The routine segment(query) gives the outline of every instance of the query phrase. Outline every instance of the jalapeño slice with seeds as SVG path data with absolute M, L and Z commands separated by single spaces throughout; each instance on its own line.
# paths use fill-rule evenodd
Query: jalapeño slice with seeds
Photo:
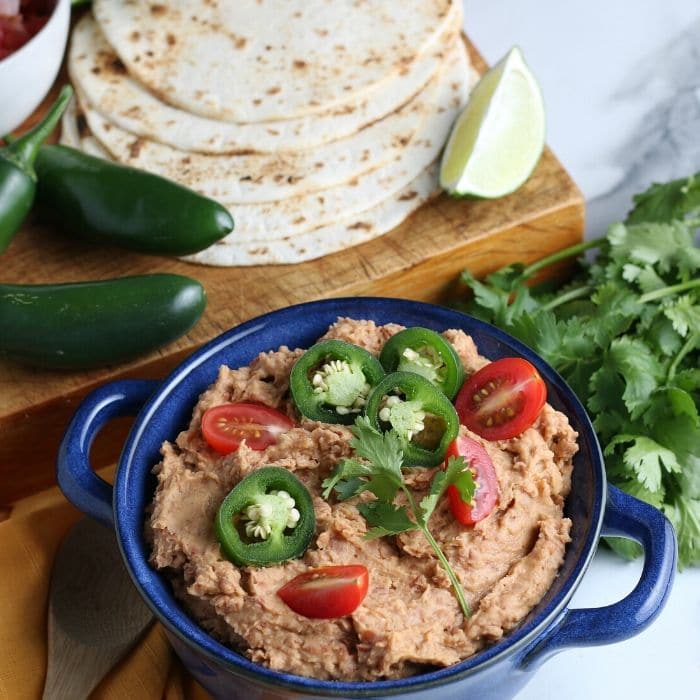
M 384 377 L 384 371 L 378 360 L 365 349 L 339 340 L 327 340 L 312 346 L 298 359 L 292 369 L 290 377 L 290 391 L 295 404 L 300 413 L 308 418 L 329 423 L 351 424 L 363 409 L 369 392 Z
M 444 338 L 434 331 L 421 327 L 411 327 L 403 330 L 393 336 L 385 343 L 379 358 L 380 362 L 387 373 L 398 371 L 414 372 L 424 377 L 440 389 L 450 400 L 454 399 L 464 380 L 464 369 L 460 358 L 453 346 Z
M 240 566 L 265 566 L 300 557 L 307 549 L 315 531 L 315 515 L 312 498 L 304 485 L 292 473 L 281 467 L 267 466 L 256 470 L 240 481 L 226 497 L 220 507 L 215 520 L 215 530 L 223 553 L 231 561 Z
M 455 408 L 447 397 L 438 388 L 425 378 L 415 373 L 399 371 L 388 375 L 373 389 L 367 400 L 365 411 L 368 418 L 374 427 L 383 432 L 393 429 L 401 439 L 405 466 L 436 466 L 444 460 L 446 450 L 459 431 L 459 421 Z

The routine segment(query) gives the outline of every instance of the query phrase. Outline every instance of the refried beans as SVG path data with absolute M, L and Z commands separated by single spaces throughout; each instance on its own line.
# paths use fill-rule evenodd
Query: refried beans
M 248 366 L 236 369 L 222 366 L 215 382 L 200 396 L 188 428 L 162 447 L 162 461 L 153 468 L 159 482 L 146 524 L 152 565 L 171 579 L 175 594 L 205 631 L 252 660 L 270 668 L 320 679 L 363 681 L 403 677 L 459 662 L 509 633 L 541 599 L 559 573 L 572 522 L 562 514 L 569 490 L 577 437 L 566 416 L 546 404 L 535 424 L 515 439 L 488 442 L 461 426 L 461 432 L 482 444 L 493 462 L 499 482 L 499 502 L 489 516 L 468 528 L 453 518 L 446 498 L 441 500 L 431 518 L 429 527 L 458 575 L 473 614 L 465 620 L 446 575 L 426 540 L 416 531 L 365 541 L 368 525 L 356 508 L 357 498 L 342 502 L 321 498 L 321 484 L 342 457 L 351 456 L 349 428 L 301 419 L 288 395 L 290 369 L 304 350 L 283 348 L 259 354 Z M 218 508 L 229 491 L 246 475 L 267 464 L 289 469 L 303 482 L 313 497 L 317 533 L 302 558 L 263 568 L 237 567 L 222 555 L 213 525 Z M 307 619 L 291 611 L 276 593 L 286 582 L 311 567 L 362 563 L 369 571 L 369 590 L 362 604 L 349 616 L 328 620 Z M 263 451 L 253 451 L 244 442 L 236 452 L 223 456 L 213 451 L 202 437 L 200 426 L 203 411 L 218 404 L 242 401 L 258 402 L 286 413 L 297 425 Z M 340 318 L 322 337 L 342 339 L 378 354 L 386 340 L 404 327 Z M 442 335 L 455 347 L 468 375 L 489 362 L 479 355 L 472 339 L 461 330 L 447 330 Z M 406 479 L 420 501 L 436 468 L 415 468 L 406 471 Z

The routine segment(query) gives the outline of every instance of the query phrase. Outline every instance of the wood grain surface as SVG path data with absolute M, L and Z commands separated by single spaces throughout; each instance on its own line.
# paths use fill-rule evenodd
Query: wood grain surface
M 0 361 L 0 506 L 53 483 L 55 457 L 65 425 L 82 397 L 91 389 L 110 380 L 126 377 L 160 378 L 197 347 L 240 322 L 271 310 L 305 301 L 327 297 L 380 295 L 438 302 L 459 291 L 456 278 L 465 267 L 479 277 L 510 261 L 530 262 L 581 240 L 584 226 L 584 207 L 581 191 L 548 148 L 529 181 L 514 194 L 496 201 L 457 200 L 443 195 L 425 205 L 395 230 L 373 241 L 314 261 L 294 265 L 235 268 L 211 268 L 157 256 L 147 256 L 73 240 L 30 220 L 0 259 L 0 282 L 40 283 L 101 279 L 151 272 L 174 272 L 197 278 L 206 288 L 209 303 L 203 317 L 190 333 L 170 345 L 128 364 L 84 372 L 60 372 L 34 369 Z M 116 459 L 129 423 L 122 419 L 107 427 L 93 448 L 93 464 L 99 467 Z M 486 65 L 472 46 L 467 44 L 474 64 L 482 71 Z M 34 117 L 42 113 L 48 99 Z

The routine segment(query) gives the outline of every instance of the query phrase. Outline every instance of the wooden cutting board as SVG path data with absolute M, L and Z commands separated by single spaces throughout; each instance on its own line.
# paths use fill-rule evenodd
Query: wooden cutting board
M 296 265 L 235 268 L 204 267 L 162 257 L 142 255 L 78 242 L 29 221 L 0 259 L 0 283 L 43 283 L 99 279 L 153 272 L 174 272 L 197 278 L 206 288 L 209 302 L 203 318 L 188 335 L 154 353 L 127 364 L 86 372 L 63 372 L 32 369 L 0 361 L 0 507 L 53 483 L 55 456 L 66 424 L 82 397 L 95 386 L 121 377 L 160 378 L 195 348 L 242 321 L 268 311 L 305 301 L 327 297 L 377 295 L 436 301 L 458 292 L 458 275 L 466 267 L 479 277 L 509 262 L 530 262 L 581 240 L 584 226 L 584 203 L 579 189 L 548 148 L 530 180 L 516 193 L 496 201 L 455 200 L 443 195 L 427 204 L 392 232 L 368 243 L 320 259 Z M 93 449 L 93 464 L 100 467 L 116 459 L 129 422 L 122 418 L 105 429 Z M 486 64 L 472 46 L 468 45 L 474 65 L 482 72 Z M 29 122 L 35 121 L 52 98 L 52 94 Z

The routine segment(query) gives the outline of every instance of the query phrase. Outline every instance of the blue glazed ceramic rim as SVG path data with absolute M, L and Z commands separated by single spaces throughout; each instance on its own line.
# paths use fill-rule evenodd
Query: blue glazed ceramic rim
M 386 696 L 427 689 L 457 681 L 527 647 L 558 620 L 583 577 L 595 552 L 601 529 L 606 495 L 605 469 L 599 443 L 584 407 L 562 378 L 532 350 L 498 328 L 460 312 L 431 304 L 400 299 L 368 297 L 352 297 L 309 302 L 274 311 L 248 321 L 220 335 L 187 358 L 165 379 L 141 410 L 124 446 L 114 486 L 114 518 L 119 544 L 131 577 L 155 615 L 170 632 L 218 666 L 263 685 L 319 695 L 350 697 Z M 139 489 L 138 476 L 132 479 L 130 466 L 144 434 L 153 428 L 150 421 L 175 388 L 181 385 L 194 370 L 205 365 L 231 345 L 251 339 L 270 325 L 297 320 L 301 327 L 305 318 L 314 318 L 328 325 L 338 316 L 369 318 L 381 323 L 395 322 L 441 328 L 465 328 L 470 333 L 479 332 L 506 346 L 535 365 L 549 386 L 554 387 L 566 406 L 566 412 L 579 431 L 579 438 L 588 444 L 596 477 L 590 523 L 580 556 L 560 590 L 533 619 L 529 619 L 499 642 L 460 663 L 441 669 L 402 679 L 370 682 L 324 681 L 268 669 L 250 661 L 212 638 L 190 618 L 184 610 L 163 600 L 159 589 L 163 584 L 162 576 L 149 566 L 142 534 L 145 512 L 134 507 L 134 489 Z M 218 364 L 212 369 L 210 382 L 215 380 Z M 162 435 L 161 439 L 174 438 L 174 435 Z

